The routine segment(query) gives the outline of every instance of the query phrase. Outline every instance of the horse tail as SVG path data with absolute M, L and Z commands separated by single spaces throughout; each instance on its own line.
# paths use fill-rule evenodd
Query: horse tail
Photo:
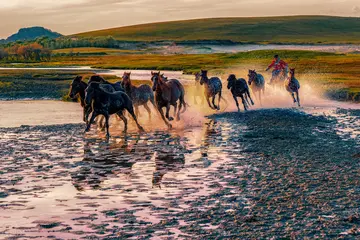
M 185 91 L 182 85 L 179 86 L 181 86 L 180 90 L 181 88 L 181 93 L 180 100 L 182 104 L 184 107 L 183 111 L 180 113 L 184 113 L 187 109 L 187 107 L 191 107 L 185 102 Z

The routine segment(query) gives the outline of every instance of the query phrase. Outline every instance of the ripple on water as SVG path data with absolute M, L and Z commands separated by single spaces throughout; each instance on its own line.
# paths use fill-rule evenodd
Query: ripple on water
M 21 131 L 9 129 L 1 140 L 2 149 L 12 149 L 3 155 L 4 159 L 0 169 L 2 180 L 11 184 L 1 184 L 1 206 L 4 211 L 1 217 L 7 223 L 0 228 L 8 236 L 13 236 L 23 231 L 22 227 L 27 226 L 26 236 L 38 236 L 56 235 L 60 237 L 72 237 L 89 235 L 102 236 L 118 228 L 128 235 L 141 234 L 141 229 L 149 225 L 162 225 L 189 207 L 189 202 L 213 193 L 223 184 L 216 174 L 229 159 L 223 150 L 227 148 L 228 132 L 232 126 L 211 121 L 203 128 L 197 127 L 185 132 L 181 136 L 174 132 L 157 131 L 140 135 L 132 132 L 125 137 L 116 138 L 108 144 L 94 134 L 86 138 L 82 138 L 82 129 L 80 125 L 74 125 L 70 128 L 66 127 L 59 127 L 58 131 L 54 130 L 48 131 L 48 127 L 38 128 L 25 127 Z M 169 226 L 165 232 L 178 236 L 182 234 L 178 228 Z M 157 231 L 156 234 L 163 235 L 163 231 Z M 34 233 L 41 230 L 40 235 Z M 114 130 L 114 135 L 119 134 Z M 189 224 L 183 221 L 183 225 Z M 68 137 L 70 132 L 72 137 Z

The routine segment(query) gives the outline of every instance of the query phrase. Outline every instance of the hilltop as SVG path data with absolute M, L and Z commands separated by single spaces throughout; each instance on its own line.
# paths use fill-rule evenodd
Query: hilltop
M 62 36 L 61 34 L 52 31 L 43 27 L 31 27 L 27 28 L 22 28 L 16 33 L 8 37 L 5 41 L 6 42 L 11 42 L 21 40 L 34 40 L 40 37 L 44 37 L 55 38 Z
M 152 23 L 94 31 L 76 34 L 71 36 L 82 37 L 100 37 L 111 36 L 120 41 L 137 41 L 141 42 L 162 41 L 167 41 L 186 42 L 193 43 L 207 41 L 254 43 L 297 43 L 304 44 L 309 43 L 318 44 L 341 43 L 360 43 L 360 18 L 323 16 L 286 16 L 282 17 L 263 17 L 241 18 L 214 18 Z

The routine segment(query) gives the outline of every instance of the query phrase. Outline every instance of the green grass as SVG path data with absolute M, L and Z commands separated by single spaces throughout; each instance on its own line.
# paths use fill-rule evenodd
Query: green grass
M 16 67 L 36 67 L 85 66 L 90 66 L 98 68 L 139 69 L 164 70 L 182 70 L 188 73 L 194 73 L 202 69 L 210 69 L 212 74 L 220 75 L 224 79 L 231 73 L 235 73 L 238 77 L 242 77 L 246 78 L 248 69 L 255 69 L 264 74 L 267 79 L 270 77 L 270 73 L 264 71 L 271 61 L 274 54 L 278 53 L 283 59 L 289 63 L 290 67 L 295 67 L 298 79 L 302 82 L 307 82 L 322 89 L 325 92 L 329 92 L 331 97 L 340 99 L 353 100 L 357 101 L 360 87 L 360 54 L 340 54 L 309 51 L 285 51 L 264 50 L 260 51 L 244 52 L 233 54 L 184 55 L 127 55 L 119 56 L 115 55 L 91 56 L 65 57 L 59 57 L 53 58 L 51 62 L 24 64 Z M 40 80 L 45 82 L 49 79 L 53 82 L 52 78 L 66 80 L 63 84 L 67 83 L 75 76 L 67 73 L 58 73 L 52 72 L 47 74 L 45 73 L 40 77 L 33 76 L 34 80 Z M 7 89 L 13 87 L 3 84 L 8 81 L 0 75 L 0 91 L 2 86 Z M 66 77 L 61 78 L 61 74 L 65 74 Z M 13 83 L 14 78 L 10 78 L 10 82 Z M 118 79 L 113 77 L 113 81 Z
M 360 43 L 360 18 L 339 17 L 325 16 L 287 16 L 283 17 L 264 17 L 242 18 L 218 18 L 178 21 L 155 23 L 146 24 L 116 28 L 88 32 L 73 35 L 77 37 L 100 37 L 113 36 L 115 39 L 125 41 L 174 41 L 178 42 L 189 41 L 214 41 L 218 40 L 248 43 L 313 43 L 318 44 L 341 43 Z

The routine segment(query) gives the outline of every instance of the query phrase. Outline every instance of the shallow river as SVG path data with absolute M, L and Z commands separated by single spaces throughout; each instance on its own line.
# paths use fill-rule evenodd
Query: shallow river
M 242 239 L 275 237 L 279 236 L 301 238 L 356 238 L 359 233 L 358 227 L 360 200 L 359 178 L 360 168 L 360 111 L 358 105 L 344 104 L 308 98 L 301 109 L 291 108 L 291 104 L 282 104 L 287 98 L 264 102 L 263 108 L 256 108 L 246 113 L 236 113 L 230 100 L 226 111 L 214 114 L 204 106 L 192 105 L 180 123 L 174 123 L 175 128 L 169 132 L 155 115 L 150 121 L 145 114 L 139 120 L 147 132 L 138 134 L 132 123 L 127 135 L 122 133 L 122 124 L 112 118 L 111 141 L 105 142 L 103 133 L 94 127 L 88 135 L 83 133 L 84 125 L 81 121 L 81 107 L 76 103 L 65 103 L 57 101 L 28 101 L 0 102 L 0 147 L 1 151 L 0 174 L 0 238 L 32 238 L 53 237 L 59 239 L 100 238 L 110 239 L 213 239 L 221 236 Z

